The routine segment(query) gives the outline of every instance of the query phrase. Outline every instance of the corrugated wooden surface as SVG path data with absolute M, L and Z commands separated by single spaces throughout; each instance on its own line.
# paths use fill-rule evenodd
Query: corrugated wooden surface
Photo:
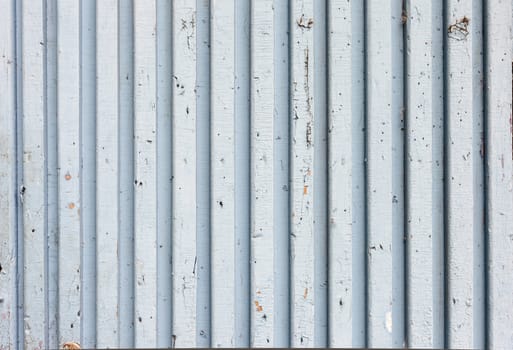
M 0 4 L 0 349 L 55 348 L 70 340 L 87 347 L 404 347 L 510 348 L 513 341 L 513 277 L 512 1 L 431 1 L 197 0 L 112 1 L 6 0 Z

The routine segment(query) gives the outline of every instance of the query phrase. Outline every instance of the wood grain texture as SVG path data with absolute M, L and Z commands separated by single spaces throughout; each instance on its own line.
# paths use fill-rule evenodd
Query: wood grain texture
M 118 5 L 119 17 L 118 36 L 119 56 L 118 81 L 119 95 L 119 137 L 118 154 L 120 171 L 118 175 L 119 187 L 119 212 L 118 221 L 120 234 L 118 243 L 119 263 L 119 345 L 122 348 L 135 348 L 135 315 L 134 296 L 135 292 L 134 253 L 134 196 L 135 188 L 134 167 L 134 81 L 134 14 L 133 1 L 120 1 Z
M 113 347 L 119 347 L 119 324 L 118 320 L 119 310 L 119 274 L 118 241 L 121 233 L 118 226 L 119 208 L 119 182 L 118 173 L 120 172 L 118 151 L 119 137 L 119 106 L 118 67 L 119 59 L 117 40 L 118 36 L 118 13 L 117 0 L 103 1 L 97 3 L 96 14 L 97 27 L 96 32 L 96 42 L 97 46 L 96 57 L 96 85 L 97 91 L 96 112 L 98 120 L 96 127 L 96 232 L 96 283 L 97 287 L 96 320 L 96 346 L 100 348 Z
M 235 171 L 234 154 L 235 130 L 234 107 L 234 68 L 235 46 L 234 25 L 235 5 L 233 1 L 217 1 L 211 3 L 211 137 L 211 271 L 212 275 L 211 284 L 211 324 L 212 330 L 211 347 L 228 347 L 235 346 L 235 240 Z
M 304 347 L 313 346 L 315 329 L 314 282 L 314 160 L 314 64 L 313 42 L 314 38 L 313 28 L 314 26 L 313 1 L 300 0 L 291 2 L 290 16 L 291 34 L 291 99 L 290 150 L 291 186 L 290 190 L 291 206 L 291 240 L 290 244 L 291 276 L 291 347 Z
M 486 4 L 486 71 L 486 116 L 486 142 L 487 204 L 486 208 L 487 212 L 488 259 L 487 263 L 488 281 L 487 323 L 488 327 L 487 346 L 491 349 L 506 349 L 513 344 L 513 317 L 510 312 L 513 308 L 513 298 L 510 292 L 512 288 L 511 281 L 513 242 L 512 230 L 513 224 L 512 167 L 512 78 L 511 74 L 512 54 L 511 48 L 512 6 L 511 1 L 493 1 Z
M 79 61 L 80 71 L 79 76 L 80 120 L 79 124 L 80 180 L 79 193 L 81 206 L 80 211 L 80 232 L 81 260 L 80 264 L 81 278 L 80 315 L 81 319 L 80 338 L 81 348 L 96 348 L 96 342 L 96 279 L 96 250 L 97 246 L 96 233 L 96 221 L 97 217 L 96 202 L 96 165 L 97 127 L 96 100 L 97 96 L 96 77 L 96 2 L 90 1 L 81 1 L 79 11 L 79 26 L 80 50 Z
M 196 347 L 210 347 L 211 333 L 211 292 L 210 288 L 211 256 L 210 252 L 211 230 L 211 213 L 210 209 L 211 195 L 210 183 L 211 179 L 210 164 L 211 157 L 210 102 L 210 1 L 197 0 L 196 5 L 196 99 L 196 165 L 197 169 L 196 184 L 196 210 L 197 220 L 196 224 L 197 262 L 196 268 L 197 280 L 197 294 Z
M 274 304 L 274 347 L 290 347 L 290 277 L 289 243 L 290 239 L 290 168 L 289 159 L 290 155 L 289 148 L 290 135 L 289 130 L 290 115 L 289 94 L 290 89 L 289 82 L 289 50 L 290 46 L 289 35 L 289 11 L 288 2 L 275 1 L 273 5 L 274 55 L 274 115 L 273 126 L 274 152 L 273 156 L 274 184 L 273 188 L 274 196 L 273 204 L 274 232 Z
M 446 298 L 447 342 L 445 346 L 458 348 L 484 348 L 484 343 L 484 282 L 483 199 L 483 162 L 482 145 L 483 129 L 482 100 L 483 96 L 482 83 L 482 39 L 480 13 L 480 5 L 475 2 L 448 1 L 446 12 L 446 92 L 447 96 L 446 111 L 446 198 L 447 202 L 446 223 L 447 289 Z
M 173 313 L 173 284 L 172 257 L 172 251 L 176 246 L 172 243 L 173 235 L 172 221 L 173 217 L 173 161 L 176 157 L 172 154 L 173 149 L 172 101 L 174 97 L 172 87 L 175 82 L 173 78 L 173 51 L 172 42 L 174 41 L 172 28 L 176 18 L 170 17 L 174 14 L 172 0 L 158 0 L 156 4 L 156 61 L 157 98 L 156 102 L 157 124 L 157 162 L 156 166 L 157 208 L 157 291 L 157 347 L 172 347 L 177 338 L 173 339 L 174 328 L 172 323 Z
M 45 189 L 45 173 L 44 142 L 45 138 L 44 121 L 44 35 L 43 31 L 44 11 L 41 3 L 36 3 L 31 6 L 22 6 L 21 23 L 22 38 L 20 55 L 22 64 L 21 89 L 22 99 L 22 139 L 23 165 L 21 188 L 16 189 L 21 199 L 23 222 L 23 269 L 24 289 L 23 293 L 24 319 L 23 325 L 24 337 L 24 344 L 26 348 L 40 349 L 45 348 L 45 288 L 45 280 L 46 276 L 44 263 L 45 259 L 45 203 L 44 199 Z
M 60 0 L 57 4 L 57 47 L 58 51 L 57 62 L 57 90 L 58 98 L 57 102 L 58 144 L 58 169 L 59 251 L 59 344 L 70 341 L 80 341 L 81 333 L 81 295 L 82 291 L 81 280 L 81 212 L 80 183 L 81 179 L 80 146 L 80 59 L 79 43 L 80 7 L 78 3 L 69 4 Z
M 274 220 L 274 203 L 273 199 L 274 177 L 274 149 L 273 145 L 274 117 L 274 25 L 273 0 L 266 0 L 258 2 L 253 2 L 251 12 L 251 41 L 252 45 L 251 90 L 251 142 L 252 168 L 251 199 L 252 203 L 251 248 L 251 346 L 260 347 L 274 346 L 274 313 L 274 293 L 275 289 L 274 276 L 274 234 L 281 234 L 276 232 L 273 226 Z
M 408 269 L 407 280 L 408 319 L 407 323 L 408 337 L 408 345 L 416 348 L 429 347 L 442 348 L 444 344 L 443 275 L 444 226 L 443 219 L 443 89 L 443 59 L 442 44 L 443 6 L 440 1 L 426 2 L 412 0 L 408 2 L 405 10 L 405 22 L 407 34 L 406 49 L 407 80 L 406 141 L 406 174 L 407 212 L 406 217 L 407 265 Z
M 364 20 L 363 5 L 344 1 L 332 1 L 328 9 L 328 145 L 329 151 L 328 170 L 329 188 L 328 192 L 329 262 L 329 345 L 337 347 L 365 346 L 365 288 L 364 284 L 365 268 L 365 194 L 364 162 L 364 125 L 363 42 Z
M 155 347 L 157 330 L 157 232 L 156 228 L 157 218 L 157 205 L 156 201 L 157 191 L 156 181 L 157 165 L 157 154 L 156 149 L 157 139 L 156 88 L 156 6 L 154 2 L 141 1 L 134 1 L 134 154 L 134 171 L 135 181 L 134 206 L 135 296 L 135 347 Z
M 10 349 L 16 346 L 17 336 L 16 332 L 17 316 L 16 262 L 17 258 L 16 246 L 17 234 L 17 207 L 16 202 L 18 194 L 16 190 L 16 135 L 15 131 L 16 111 L 15 105 L 16 101 L 15 86 L 16 71 L 15 60 L 15 31 L 14 2 L 0 2 L 0 54 L 0 109 L 0 218 L 2 218 L 2 225 L 0 225 L 0 267 L 0 323 L 0 349 Z
M 178 347 L 192 347 L 196 346 L 196 323 L 197 270 L 196 233 L 196 150 L 196 6 L 189 1 L 174 1 L 173 14 L 173 173 L 173 307 L 173 325 L 174 345 Z
M 367 54 L 367 199 L 368 240 L 367 245 L 368 261 L 368 328 L 367 338 L 369 347 L 402 347 L 404 343 L 404 280 L 403 183 L 403 126 L 404 110 L 402 86 L 402 25 L 399 15 L 401 11 L 401 1 L 370 1 L 366 6 Z
M 0 347 L 57 348 L 65 342 L 78 342 L 84 347 L 288 347 L 432 347 L 508 349 L 512 341 L 513 299 L 511 295 L 513 209 L 511 79 L 513 4 L 509 1 L 410 0 L 326 1 L 225 0 L 85 1 L 70 3 L 63 0 L 33 2 L 8 0 L 0 5 Z

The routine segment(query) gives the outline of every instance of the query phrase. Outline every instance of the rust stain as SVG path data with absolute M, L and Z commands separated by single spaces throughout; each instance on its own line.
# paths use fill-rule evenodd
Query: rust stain
M 305 185 L 303 190 L 303 194 L 306 195 L 308 194 L 308 186 Z
M 259 302 L 255 300 L 254 303 L 256 307 L 256 311 L 258 312 L 262 312 L 263 311 L 263 307 L 259 304 Z
M 408 19 L 408 15 L 406 9 L 404 7 L 404 2 L 403 5 L 401 16 L 401 22 L 403 25 L 406 24 Z
M 304 290 L 304 294 L 303 295 L 304 299 L 306 299 L 308 294 L 308 288 L 305 288 Z
M 69 181 L 71 178 L 71 176 L 68 171 L 64 177 L 66 181 Z
M 67 342 L 63 344 L 63 349 L 75 350 L 76 349 L 81 349 L 79 344 L 75 342 Z
M 74 209 L 75 208 L 75 204 L 73 203 L 69 203 L 68 206 L 69 209 Z

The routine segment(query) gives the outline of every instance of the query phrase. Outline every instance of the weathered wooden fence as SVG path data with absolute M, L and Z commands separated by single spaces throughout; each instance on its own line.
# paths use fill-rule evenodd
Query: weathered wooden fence
M 511 0 L 320 0 L 133 0 L 0 0 L 0 349 L 55 348 L 70 340 L 87 347 L 294 346 L 444 347 L 510 349 L 513 343 L 513 290 L 512 97 L 512 9 Z

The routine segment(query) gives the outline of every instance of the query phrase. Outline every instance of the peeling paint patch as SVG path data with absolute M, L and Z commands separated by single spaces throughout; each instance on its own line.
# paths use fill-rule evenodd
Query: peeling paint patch
M 261 312 L 263 311 L 263 307 L 259 304 L 259 302 L 255 300 L 254 302 L 256 309 L 257 312 Z

